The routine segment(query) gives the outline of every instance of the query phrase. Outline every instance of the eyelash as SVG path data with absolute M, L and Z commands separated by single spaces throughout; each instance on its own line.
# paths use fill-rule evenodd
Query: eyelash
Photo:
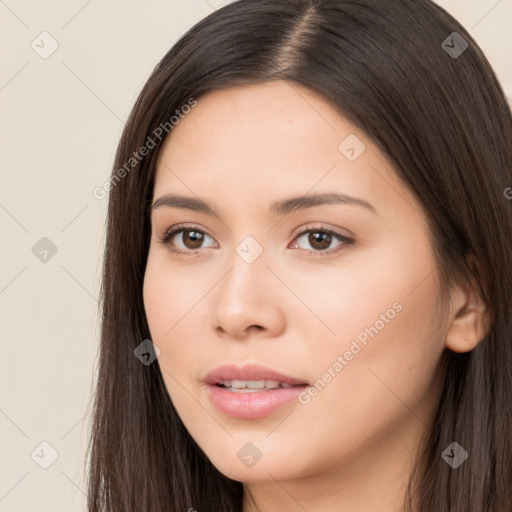
M 338 252 L 344 246 L 354 244 L 354 239 L 347 237 L 328 228 L 323 226 L 312 227 L 308 226 L 304 230 L 293 233 L 293 240 L 305 234 L 312 232 L 319 232 L 328 234 L 339 240 L 342 244 L 333 249 L 325 251 L 307 251 L 308 254 L 313 254 L 321 256 L 326 256 Z M 158 241 L 161 243 L 166 244 L 172 252 L 190 256 L 194 255 L 202 249 L 188 250 L 177 250 L 172 248 L 170 243 L 169 243 L 174 235 L 183 231 L 192 230 L 207 236 L 213 239 L 208 233 L 203 230 L 199 229 L 195 226 L 190 224 L 181 224 L 168 229 Z

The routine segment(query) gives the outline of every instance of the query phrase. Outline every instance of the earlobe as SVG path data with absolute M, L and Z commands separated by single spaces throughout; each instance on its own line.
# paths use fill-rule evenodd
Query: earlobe
M 446 335 L 446 347 L 455 352 L 462 353 L 473 350 L 485 337 L 489 331 L 489 312 L 487 306 L 484 301 L 476 284 L 472 284 L 466 288 L 457 288 L 452 294 L 453 314 L 451 320 L 451 324 Z

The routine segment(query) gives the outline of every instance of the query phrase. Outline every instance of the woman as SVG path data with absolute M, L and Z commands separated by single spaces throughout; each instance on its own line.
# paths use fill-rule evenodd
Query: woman
M 101 349 L 90 460 L 89 511 L 323 511 L 506 512 L 512 502 L 512 344 L 512 204 L 506 191 L 512 186 L 512 121 L 506 98 L 486 58 L 466 30 L 439 6 L 426 0 L 242 0 L 223 7 L 192 27 L 164 56 L 142 90 L 122 135 L 111 180 L 102 294 Z

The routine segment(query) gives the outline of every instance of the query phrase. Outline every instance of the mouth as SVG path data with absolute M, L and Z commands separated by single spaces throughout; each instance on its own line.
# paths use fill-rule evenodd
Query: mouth
M 259 392 L 282 388 L 290 388 L 303 385 L 296 385 L 286 382 L 280 382 L 276 380 L 223 380 L 216 384 L 216 385 L 230 392 L 239 393 L 246 393 Z
M 227 364 L 216 368 L 206 376 L 204 380 L 208 385 L 209 397 L 213 405 L 221 412 L 232 417 L 244 419 L 253 419 L 265 417 L 277 411 L 286 405 L 297 401 L 298 395 L 310 385 L 304 380 L 286 375 L 278 371 L 255 364 L 248 364 L 241 366 Z
M 207 384 L 220 386 L 229 390 L 236 390 L 233 392 L 256 390 L 263 391 L 271 389 L 285 388 L 308 385 L 308 381 L 287 375 L 279 371 L 263 366 L 256 364 L 246 364 L 242 366 L 238 366 L 233 364 L 225 364 L 216 368 L 205 376 L 204 380 Z

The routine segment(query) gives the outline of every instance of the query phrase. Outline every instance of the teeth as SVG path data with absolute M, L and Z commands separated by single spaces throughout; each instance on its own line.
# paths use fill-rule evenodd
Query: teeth
M 276 389 L 280 387 L 285 388 L 290 388 L 294 385 L 287 383 L 281 382 L 273 380 L 226 380 L 218 382 L 220 383 L 218 384 L 232 391 L 237 392 L 253 392 L 264 389 Z
M 280 383 L 278 381 L 272 380 L 268 380 L 266 381 L 265 382 L 265 387 L 269 389 L 275 389 L 280 387 Z M 247 383 L 248 387 L 250 387 L 249 383 L 250 381 Z
M 254 389 L 266 387 L 266 381 L 264 380 L 260 380 L 256 381 L 245 381 L 245 382 L 245 386 L 237 386 L 239 387 L 246 387 L 252 389 Z M 238 381 L 238 382 L 243 384 L 244 382 L 244 381 Z M 236 387 L 236 386 L 233 386 L 233 382 L 231 386 Z

